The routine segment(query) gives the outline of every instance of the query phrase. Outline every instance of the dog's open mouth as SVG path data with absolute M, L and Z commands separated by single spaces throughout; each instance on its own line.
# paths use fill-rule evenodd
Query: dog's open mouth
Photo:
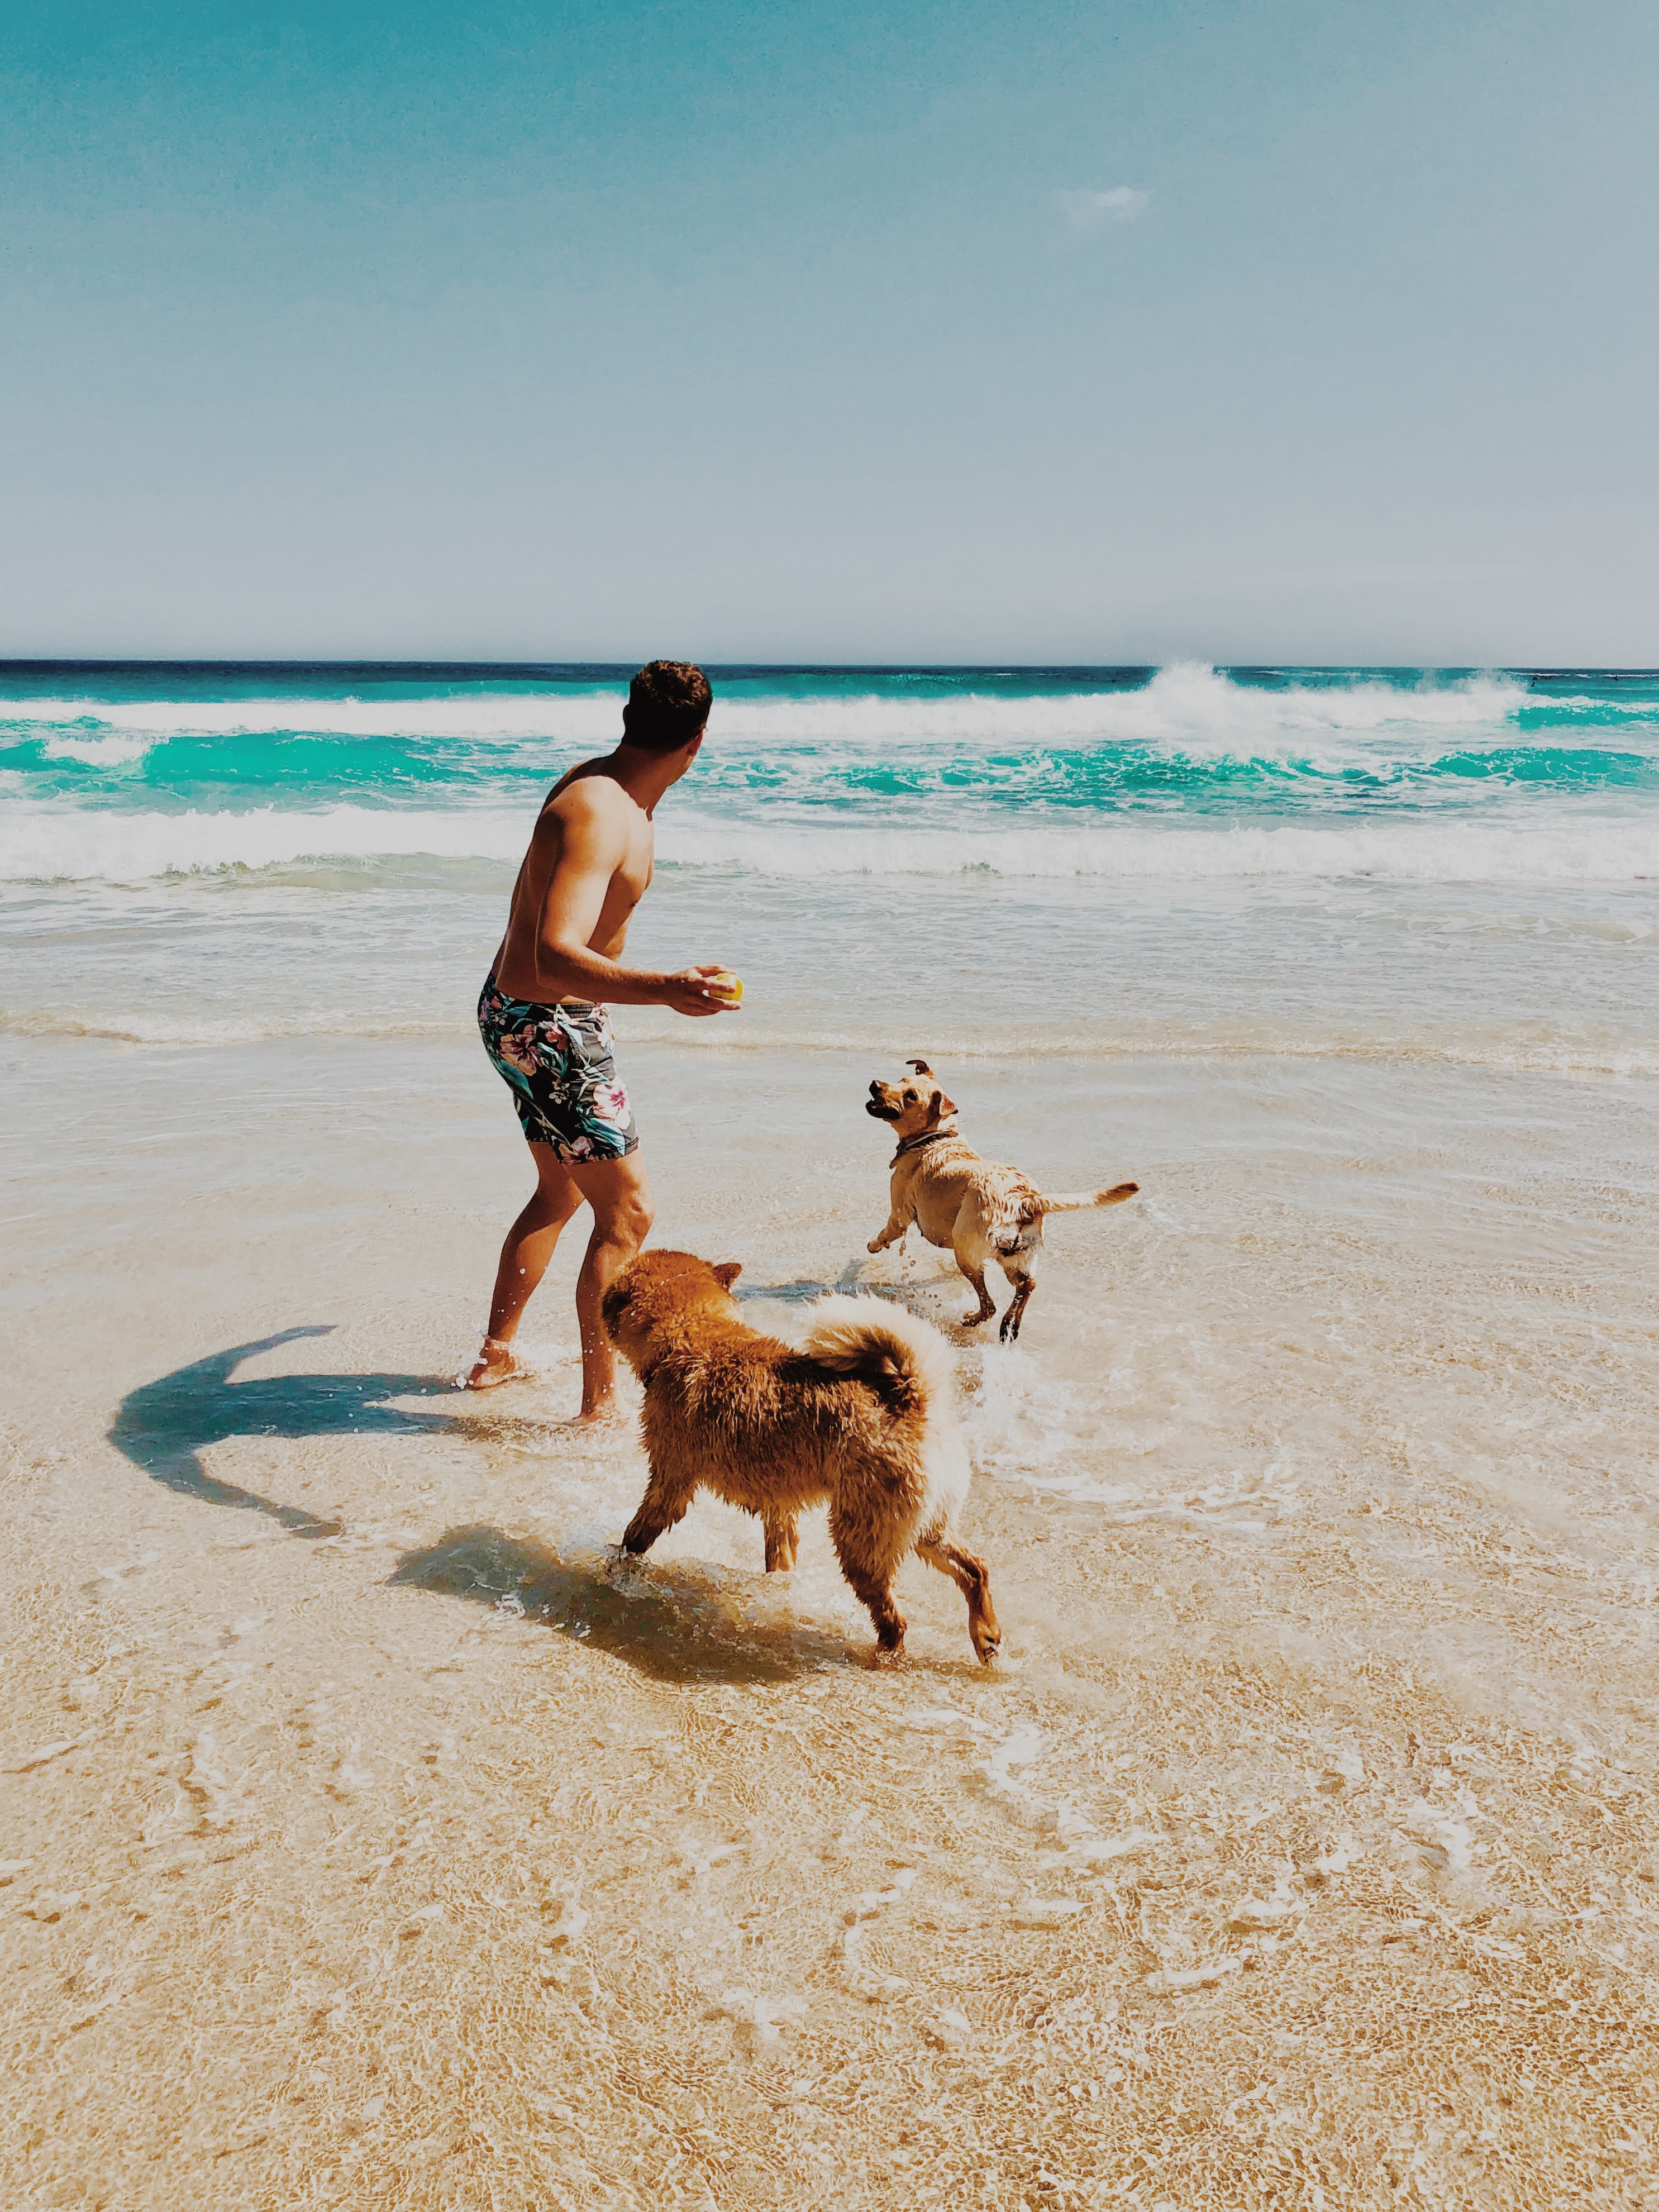
M 884 1102 L 875 1092 L 875 1085 L 872 1083 L 872 1096 L 866 1103 L 866 1111 L 872 1117 L 893 1121 L 898 1119 L 898 1109 Z

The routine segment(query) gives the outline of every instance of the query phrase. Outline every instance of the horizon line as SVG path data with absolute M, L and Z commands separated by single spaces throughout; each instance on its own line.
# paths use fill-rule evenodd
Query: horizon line
M 1181 654 L 1165 659 L 1111 662 L 983 660 L 968 661 L 705 661 L 698 664 L 715 679 L 735 682 L 758 676 L 915 675 L 1063 676 L 1126 678 L 1150 677 L 1183 665 L 1242 675 L 1330 674 L 1508 676 L 1534 679 L 1572 677 L 1659 678 L 1659 665 L 1554 661 L 1549 663 L 1224 660 Z M 500 675 L 574 681 L 624 679 L 643 664 L 630 660 L 392 658 L 381 656 L 33 656 L 0 657 L 0 672 L 415 672 L 487 678 Z

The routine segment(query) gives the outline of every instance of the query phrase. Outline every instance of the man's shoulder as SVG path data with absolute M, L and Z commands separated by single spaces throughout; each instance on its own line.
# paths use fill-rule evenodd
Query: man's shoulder
M 613 779 L 586 763 L 569 771 L 550 792 L 544 808 L 544 821 L 550 814 L 566 827 L 601 832 L 612 830 L 624 830 L 639 810 L 635 801 Z

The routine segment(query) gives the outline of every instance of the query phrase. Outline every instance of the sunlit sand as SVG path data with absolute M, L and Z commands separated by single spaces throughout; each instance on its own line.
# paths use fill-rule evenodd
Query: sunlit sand
M 1136 1205 L 1052 1224 L 1042 1296 L 1016 1350 L 954 1333 L 977 1473 L 965 1533 L 991 1562 L 1008 1658 L 975 1666 L 953 1589 L 915 1565 L 902 1578 L 910 1656 L 891 1677 L 866 1670 L 870 1628 L 812 1522 L 793 1577 L 764 1578 L 757 1525 L 708 1502 L 637 1565 L 611 1549 L 644 1482 L 632 1434 L 570 1431 L 579 1381 L 563 1253 L 524 1333 L 533 1378 L 479 1398 L 453 1390 L 522 1168 L 514 1129 L 464 1043 L 267 1045 L 239 1053 L 236 1126 L 199 1110 L 226 1055 L 78 1045 L 82 1088 L 65 1097 L 53 1041 L 5 1045 L 10 1212 L 3 1745 L 7 2202 L 118 2208 L 649 2206 L 1642 2205 L 1651 2202 L 1656 1853 L 1653 1464 L 1656 1139 L 1644 1085 L 1420 1064 L 1118 1060 L 1050 1070 L 1034 1144 L 1030 1073 L 988 1061 L 972 1073 L 971 1133 L 1059 1177 L 1134 1173 Z M 743 1261 L 755 1320 L 797 1333 L 817 1289 L 860 1281 L 950 1326 L 968 1302 L 944 1255 L 862 1253 L 883 1212 L 884 1156 L 858 1111 L 868 1054 L 695 1055 L 636 1043 L 630 1063 L 647 1127 L 697 1116 L 700 1154 L 658 1146 L 659 1237 Z M 773 1145 L 720 1108 L 762 1083 Z

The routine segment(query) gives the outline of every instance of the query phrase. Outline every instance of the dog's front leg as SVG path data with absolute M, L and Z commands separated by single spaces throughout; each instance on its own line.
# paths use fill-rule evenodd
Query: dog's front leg
M 895 1665 L 902 1656 L 906 1624 L 893 1599 L 892 1584 L 899 1560 L 888 1548 L 890 1529 L 872 1528 L 866 1513 L 849 1510 L 839 1498 L 830 1505 L 830 1534 L 844 1576 L 869 1613 L 877 1634 L 877 1645 L 869 1664 L 879 1668 Z
M 798 1526 L 795 1517 L 792 1516 L 765 1516 L 763 1522 L 765 1535 L 765 1570 L 768 1573 L 792 1571 L 795 1565 L 798 1553 Z
M 903 1239 L 909 1225 L 909 1215 L 901 1218 L 896 1213 L 893 1213 L 878 1236 L 869 1243 L 866 1249 L 872 1254 L 875 1254 Z
M 684 1517 L 695 1495 L 694 1487 L 665 1480 L 653 1468 L 642 1503 L 622 1537 L 623 1550 L 633 1555 L 647 1552 L 660 1536 Z

